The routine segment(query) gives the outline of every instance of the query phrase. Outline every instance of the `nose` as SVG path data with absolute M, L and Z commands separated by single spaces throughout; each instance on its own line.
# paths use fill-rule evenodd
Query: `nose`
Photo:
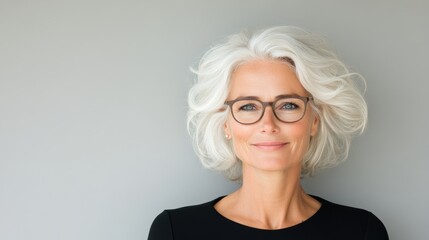
M 279 129 L 278 124 L 278 120 L 274 114 L 272 107 L 273 106 L 267 106 L 264 111 L 264 113 L 262 118 L 260 121 L 262 125 L 261 127 L 261 131 L 267 133 L 271 133 L 278 132 Z

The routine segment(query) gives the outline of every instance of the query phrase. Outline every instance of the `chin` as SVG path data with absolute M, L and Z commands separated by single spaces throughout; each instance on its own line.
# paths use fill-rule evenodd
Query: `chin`
M 282 159 L 268 158 L 270 159 L 260 159 L 255 161 L 254 164 L 249 164 L 251 165 L 255 168 L 266 171 L 285 171 L 290 170 L 296 168 L 300 171 L 301 167 L 300 162 L 293 162 L 288 160 Z

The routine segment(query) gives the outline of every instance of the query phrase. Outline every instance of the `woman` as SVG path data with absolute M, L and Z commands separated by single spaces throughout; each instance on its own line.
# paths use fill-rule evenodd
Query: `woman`
M 365 82 L 358 74 L 350 72 L 327 47 L 321 38 L 296 27 L 274 27 L 254 33 L 242 33 L 231 36 L 226 42 L 211 49 L 203 57 L 197 70 L 198 80 L 189 93 L 188 127 L 193 138 L 195 149 L 205 167 L 224 172 L 229 179 L 241 181 L 241 186 L 237 191 L 204 204 L 164 211 L 153 221 L 148 240 L 231 239 L 300 239 L 359 240 L 388 239 L 387 233 L 381 221 L 368 211 L 339 205 L 305 193 L 300 183 L 301 177 L 311 176 L 319 169 L 336 165 L 347 157 L 352 136 L 362 132 L 367 122 L 367 107 L 355 81 Z

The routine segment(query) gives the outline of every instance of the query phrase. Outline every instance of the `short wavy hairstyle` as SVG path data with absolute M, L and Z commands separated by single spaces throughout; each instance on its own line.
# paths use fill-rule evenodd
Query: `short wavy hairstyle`
M 207 168 L 223 172 L 231 180 L 241 180 L 241 162 L 234 153 L 232 143 L 225 138 L 223 126 L 229 114 L 224 103 L 229 93 L 229 84 L 232 73 L 239 65 L 251 60 L 276 59 L 287 62 L 291 65 L 303 87 L 315 98 L 311 103 L 312 108 L 320 119 L 318 133 L 312 137 L 307 151 L 302 160 L 301 177 L 313 176 L 319 169 L 335 166 L 347 158 L 352 137 L 363 132 L 367 122 L 367 106 L 362 94 L 366 87 L 364 78 L 359 74 L 351 71 L 336 55 L 328 46 L 324 38 L 294 26 L 279 26 L 252 32 L 246 31 L 230 36 L 222 43 L 213 47 L 203 55 L 197 69 L 192 70 L 196 75 L 196 81 L 189 91 L 188 102 L 187 128 L 192 138 L 194 148 L 203 165 Z

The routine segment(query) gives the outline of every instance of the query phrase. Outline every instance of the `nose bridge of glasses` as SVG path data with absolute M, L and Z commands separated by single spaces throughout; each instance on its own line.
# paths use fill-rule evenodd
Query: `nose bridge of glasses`
M 272 111 L 274 112 L 275 108 L 275 103 L 277 102 L 273 101 L 271 102 L 261 102 L 263 106 L 263 109 L 264 113 L 266 109 L 269 105 L 270 106 Z
M 272 114 L 271 117 L 276 117 L 274 118 L 278 119 L 278 117 L 275 112 L 275 105 L 274 107 L 275 102 L 261 102 L 263 107 L 263 111 L 261 113 L 260 119 L 264 118 L 265 114 L 265 111 L 267 111 L 267 107 L 270 106 L 271 108 L 271 113 L 268 114 Z

